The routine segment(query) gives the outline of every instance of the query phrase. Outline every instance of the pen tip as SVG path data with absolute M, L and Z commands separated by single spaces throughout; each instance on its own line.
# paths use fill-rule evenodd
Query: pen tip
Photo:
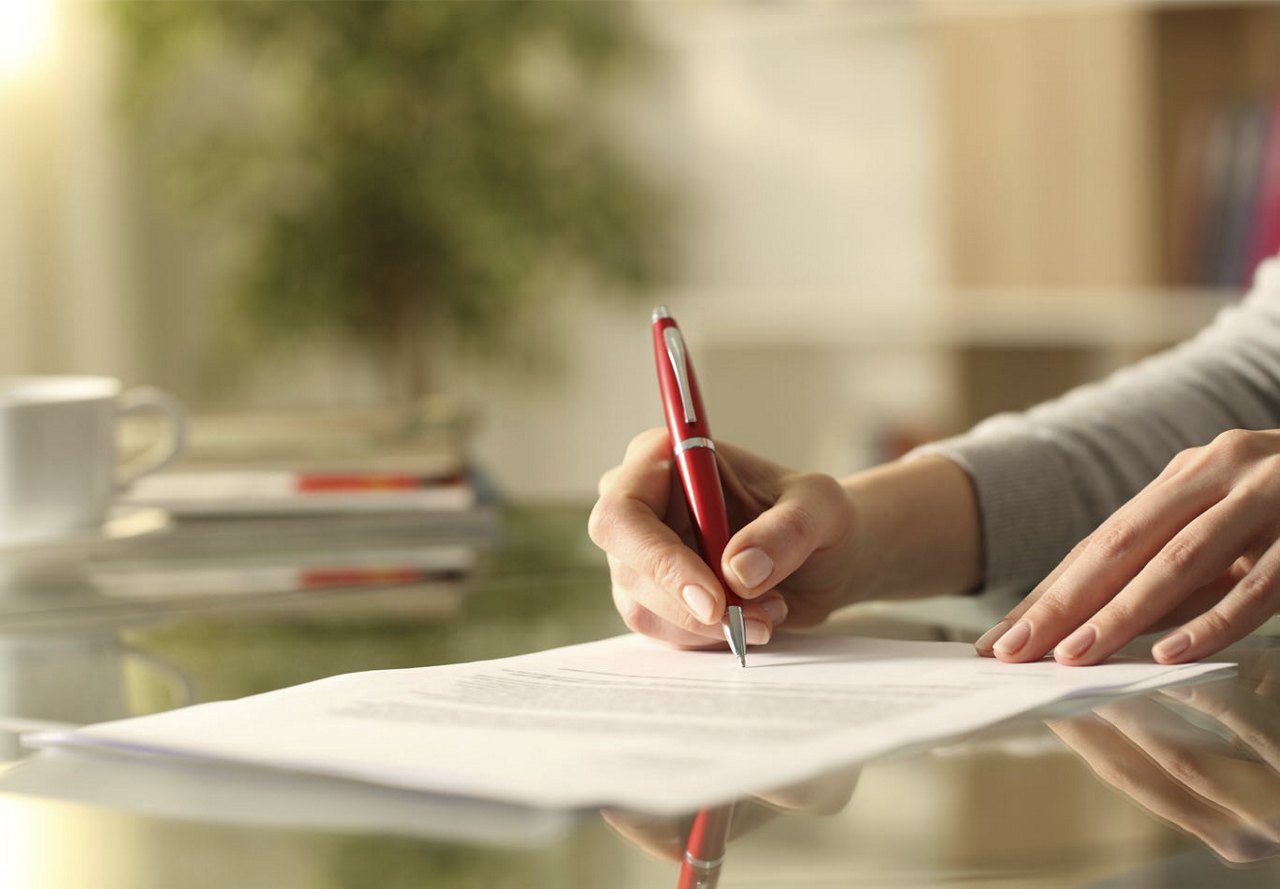
M 737 605 L 731 605 L 726 610 L 722 624 L 725 637 L 732 653 L 737 659 L 741 667 L 745 668 L 746 643 L 745 638 L 745 627 L 742 608 Z

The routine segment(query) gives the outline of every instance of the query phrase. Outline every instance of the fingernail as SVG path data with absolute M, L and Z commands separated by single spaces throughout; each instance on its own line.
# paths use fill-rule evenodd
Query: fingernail
M 1055 654 L 1057 658 L 1075 659 L 1086 653 L 1093 645 L 1097 638 L 1097 632 L 1093 626 L 1087 624 L 1080 627 L 1055 647 Z
M 1188 633 L 1182 630 L 1178 630 L 1158 642 L 1153 648 L 1152 652 L 1154 657 L 1159 660 L 1169 660 L 1177 657 L 1189 648 L 1192 640 Z
M 1024 647 L 1031 635 L 1031 627 L 1026 621 L 1020 621 L 1004 634 L 994 644 L 993 649 L 996 653 L 1007 656 L 1014 655 Z
M 761 584 L 771 575 L 774 569 L 774 564 L 772 560 L 762 549 L 752 547 L 739 553 L 730 560 L 730 567 L 743 585 L 752 589 Z
M 1010 628 L 1010 622 L 1006 619 L 1000 621 L 994 626 L 979 637 L 974 644 L 975 648 L 980 652 L 990 652 L 995 641 L 1001 637 Z
M 714 596 L 708 591 L 700 586 L 693 584 L 689 584 L 682 588 L 681 595 L 688 608 L 703 624 L 712 624 L 716 618 L 715 612 L 716 604 Z
M 759 620 L 749 619 L 745 621 L 745 632 L 746 640 L 749 644 L 758 645 L 768 643 L 771 633 L 768 626 Z
M 775 627 L 785 619 L 788 613 L 788 608 L 785 602 L 782 598 L 772 598 L 763 602 L 761 607 L 769 618 L 771 622 Z

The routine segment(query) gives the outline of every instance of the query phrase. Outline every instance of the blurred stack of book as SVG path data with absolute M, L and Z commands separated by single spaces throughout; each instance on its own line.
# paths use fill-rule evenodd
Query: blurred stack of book
M 1171 278 L 1174 283 L 1230 287 L 1246 286 L 1260 261 L 1280 251 L 1280 94 L 1260 100 L 1238 100 L 1200 107 L 1184 119 L 1175 150 L 1173 190 L 1169 204 L 1171 219 Z
M 109 598 L 156 604 L 215 600 L 275 602 L 277 606 L 348 610 L 354 606 L 421 614 L 447 602 L 456 607 L 480 551 L 491 545 L 499 533 L 499 498 L 465 457 L 461 424 L 374 410 L 194 417 L 188 446 L 180 465 L 136 481 L 121 500 L 126 507 L 162 508 L 176 519 L 175 533 L 149 543 L 144 558 L 123 551 L 92 566 L 93 584 Z M 138 429 L 135 438 L 145 440 L 146 430 Z

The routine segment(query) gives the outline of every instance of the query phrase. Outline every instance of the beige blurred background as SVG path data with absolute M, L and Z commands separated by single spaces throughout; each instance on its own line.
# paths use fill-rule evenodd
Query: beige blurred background
M 894 454 L 922 439 L 958 430 L 989 412 L 1020 407 L 1186 336 L 1242 291 L 1266 208 L 1251 200 L 1280 144 L 1264 137 L 1280 88 L 1280 12 L 1276 3 L 797 2 L 642 3 L 630 9 L 632 24 L 651 48 L 651 62 L 601 110 L 619 141 L 674 196 L 676 253 L 667 281 L 624 299 L 600 299 L 590 286 L 549 282 L 527 336 L 545 341 L 556 359 L 539 371 L 458 353 L 445 338 L 433 356 L 436 397 L 470 418 L 465 449 L 507 495 L 519 499 L 585 499 L 637 430 L 660 423 L 647 323 L 651 305 L 670 304 L 690 339 L 718 435 L 800 467 L 843 473 Z M 125 48 L 98 2 L 19 0 L 0 5 L 0 373 L 104 373 L 169 387 L 199 413 L 341 410 L 389 403 L 388 391 L 367 353 L 326 342 L 262 357 L 231 386 L 209 384 L 219 357 L 211 332 L 227 286 L 227 253 L 166 189 L 165 134 L 132 124 L 119 99 Z

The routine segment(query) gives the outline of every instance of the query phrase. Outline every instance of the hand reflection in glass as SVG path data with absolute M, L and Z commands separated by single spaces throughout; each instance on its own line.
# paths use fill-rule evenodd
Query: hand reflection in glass
M 842 811 L 851 800 L 859 773 L 857 769 L 848 769 L 740 801 L 734 805 L 728 832 L 729 842 L 754 831 L 781 815 L 794 814 L 829 816 Z M 654 858 L 675 863 L 683 863 L 690 832 L 695 816 L 654 816 L 605 809 L 601 814 L 603 819 L 619 836 Z
M 1153 695 L 1106 704 L 1083 716 L 1048 721 L 1049 728 L 1085 761 L 1100 778 L 1161 819 L 1199 838 L 1224 860 L 1241 864 L 1280 855 L 1280 649 L 1237 653 L 1239 676 L 1228 680 L 1169 689 Z

